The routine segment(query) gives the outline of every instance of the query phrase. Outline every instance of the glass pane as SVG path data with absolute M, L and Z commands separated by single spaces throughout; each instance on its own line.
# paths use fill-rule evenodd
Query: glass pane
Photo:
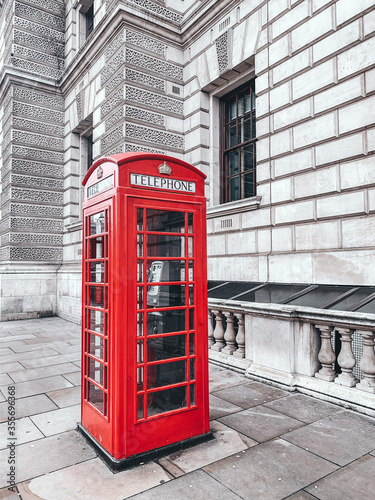
M 144 355 L 143 351 L 144 347 L 144 341 L 140 339 L 138 339 L 137 342 L 137 364 L 139 364 L 143 363 L 144 359 Z
M 144 396 L 142 395 L 138 395 L 137 398 L 137 418 L 139 419 L 143 419 L 144 417 Z
M 154 361 L 186 356 L 186 335 L 185 334 L 181 335 L 176 335 L 164 337 L 151 338 L 147 340 L 148 354 L 148 361 Z
M 103 414 L 104 412 L 104 392 L 93 384 L 89 382 L 88 383 L 88 401 L 101 411 Z
M 240 198 L 239 193 L 240 195 L 239 188 L 239 178 L 238 176 L 227 180 L 229 181 L 228 182 L 228 201 L 235 201 L 239 199 Z
M 155 261 L 147 260 L 147 282 L 151 283 L 173 281 L 185 281 L 185 261 L 181 260 Z M 152 286 L 148 287 L 148 291 L 151 291 Z
M 104 308 L 104 287 L 100 286 L 89 286 L 89 294 L 90 300 L 89 305 L 92 306 L 100 308 Z
M 143 287 L 138 287 L 137 290 L 137 309 L 142 309 L 144 308 L 143 297 Z
M 143 316 L 142 312 L 140 315 L 138 312 L 137 317 L 137 336 L 143 336 Z
M 104 386 L 104 365 L 101 363 L 91 358 L 89 358 L 89 377 L 97 383 L 103 386 Z
M 104 331 L 104 323 L 105 313 L 102 311 L 89 310 L 88 315 L 88 329 L 89 329 L 98 333 L 102 334 L 106 333 Z
M 102 359 L 104 362 L 104 354 L 105 342 L 103 338 L 92 334 L 89 334 L 89 344 L 88 349 L 89 353 L 96 357 Z
M 254 196 L 254 176 L 253 172 L 249 172 L 251 173 L 247 173 L 242 176 L 243 186 L 243 198 Z
M 247 116 L 241 123 L 241 131 L 242 133 L 240 137 L 239 135 L 239 142 L 242 143 L 247 141 L 251 139 L 251 121 L 250 116 Z
M 176 361 L 160 364 L 147 366 L 147 385 L 148 389 L 170 385 L 186 381 L 186 360 L 182 360 L 180 361 Z
M 139 260 L 138 262 L 137 260 L 137 281 L 138 283 L 143 282 L 143 269 L 144 263 L 143 265 L 143 260 Z
M 251 97 L 252 105 L 252 109 L 256 109 L 255 101 L 256 99 L 255 93 L 253 88 L 251 88 Z
M 229 129 L 228 133 L 229 135 L 228 139 L 229 145 L 226 147 L 232 147 L 236 145 L 237 143 L 237 130 L 236 123 L 229 125 Z
M 195 380 L 195 358 L 191 358 L 190 361 L 190 380 Z
M 147 256 L 164 257 L 185 257 L 185 237 L 180 236 L 176 235 L 168 235 L 148 234 L 147 237 Z
M 189 285 L 188 288 L 188 292 L 189 300 L 188 305 L 194 305 L 194 287 L 193 285 Z
M 189 309 L 189 330 L 194 330 L 194 309 Z
M 105 257 L 104 252 L 104 237 L 96 237 L 98 238 L 93 238 L 89 240 L 88 241 L 88 247 L 89 253 L 88 258 L 91 259 L 100 259 Z
M 252 130 L 252 138 L 255 138 L 256 136 L 256 120 L 255 111 L 251 113 L 252 117 L 252 128 L 251 126 Z
M 141 234 L 137 234 L 137 256 L 143 256 L 143 235 Z
M 147 231 L 170 232 L 185 232 L 185 212 L 164 211 L 160 210 L 152 209 L 147 209 Z
M 237 149 L 236 151 L 232 151 L 228 153 L 227 158 L 227 167 L 228 175 L 233 175 L 239 173 L 239 153 Z
M 249 113 L 250 111 L 251 105 L 250 96 L 250 92 L 248 91 L 244 94 L 243 99 L 243 114 Z
M 96 263 L 90 263 L 89 266 L 89 282 L 104 283 L 105 281 L 104 262 L 98 262 Z
M 194 239 L 193 237 L 189 237 L 188 240 L 188 257 L 194 257 Z
M 186 331 L 186 310 L 167 310 L 165 311 L 149 312 L 147 316 L 147 329 L 148 335 L 177 332 L 182 331 Z
M 236 118 L 237 113 L 236 110 L 236 99 L 235 97 L 228 101 L 225 107 L 226 108 L 225 119 L 226 123 Z
M 254 167 L 253 144 L 252 146 L 252 143 L 251 145 L 241 148 L 242 171 L 246 171 L 255 169 L 254 168 Z
M 188 232 L 189 234 L 193 234 L 194 230 L 193 232 L 193 213 L 188 213 Z
M 105 219 L 104 212 L 101 212 L 96 214 L 89 217 L 89 223 L 90 231 L 90 235 L 105 233 Z
M 289 304 L 294 305 L 300 305 L 310 307 L 320 308 L 331 301 L 335 299 L 345 292 L 350 290 L 350 287 L 330 285 L 322 285 L 306 294 L 289 302 Z
M 137 229 L 138 231 L 142 231 L 143 229 L 143 208 L 137 208 Z
M 189 354 L 191 355 L 195 354 L 195 334 L 190 334 L 189 337 Z
M 193 385 L 190 385 L 190 406 L 196 405 L 195 404 L 195 384 L 191 384 Z
M 154 286 L 148 287 L 147 298 L 147 307 L 169 307 L 176 306 L 176 307 L 185 305 L 185 285 L 162 285 L 160 286 Z
M 181 408 L 186 407 L 186 386 L 154 392 L 148 395 L 147 416 L 151 416 L 174 410 Z
M 238 117 L 239 117 L 243 116 L 244 112 L 244 97 L 243 93 L 242 95 L 240 94 L 238 98 Z

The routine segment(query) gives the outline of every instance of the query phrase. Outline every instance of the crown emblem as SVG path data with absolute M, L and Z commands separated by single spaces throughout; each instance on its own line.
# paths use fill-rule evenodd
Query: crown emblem
M 172 171 L 171 167 L 164 161 L 164 163 L 159 165 L 158 168 L 159 173 L 161 174 L 165 174 L 170 175 Z
M 100 165 L 97 170 L 97 178 L 100 179 L 103 175 L 103 170 Z

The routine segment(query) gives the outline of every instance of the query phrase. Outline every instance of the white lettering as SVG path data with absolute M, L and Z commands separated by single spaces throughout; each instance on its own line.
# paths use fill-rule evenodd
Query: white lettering
M 136 186 L 144 186 L 159 189 L 163 189 L 182 192 L 195 193 L 196 189 L 196 184 L 192 181 L 182 181 L 182 180 L 160 177 L 131 173 L 130 179 L 131 185 Z

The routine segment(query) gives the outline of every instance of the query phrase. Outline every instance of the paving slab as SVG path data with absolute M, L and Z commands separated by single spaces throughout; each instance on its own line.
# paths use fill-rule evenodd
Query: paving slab
M 43 349 L 43 346 L 51 348 L 59 352 L 59 349 L 63 346 L 68 344 L 64 342 L 46 342 L 44 339 L 43 342 L 36 343 L 32 344 L 27 344 L 23 342 L 22 342 L 21 346 L 18 342 L 17 345 L 11 346 L 10 346 L 15 353 L 20 353 L 24 352 L 40 350 Z
M 375 430 L 374 419 L 351 411 L 344 411 L 305 426 L 301 429 L 295 430 L 282 437 L 286 440 L 310 451 L 336 464 L 343 466 L 374 450 L 375 442 Z
M 323 500 L 351 500 L 355 499 L 366 500 L 373 500 L 375 496 L 375 458 L 369 455 L 367 455 L 322 479 L 314 484 L 306 488 L 314 497 Z
M 212 392 L 229 387 L 231 387 L 248 382 L 241 374 L 227 370 L 210 370 L 209 377 L 209 381 L 210 391 Z
M 316 497 L 311 495 L 308 493 L 302 490 L 284 499 L 287 500 L 316 500 Z
M 76 386 L 78 387 L 73 387 L 50 392 L 47 393 L 47 395 L 59 408 L 63 408 L 69 406 L 80 404 L 81 398 L 81 386 Z
M 17 445 L 25 443 L 39 439 L 44 437 L 40 431 L 28 417 L 24 417 L 15 421 L 15 435 L 17 439 Z M 8 429 L 8 422 L 0 423 L 0 449 L 6 449 L 8 441 L 7 440 L 9 436 Z
M 202 499 L 209 500 L 238 500 L 241 498 L 223 485 L 218 481 L 207 474 L 203 471 L 196 471 L 189 474 L 159 486 L 143 493 L 130 497 L 126 497 L 135 500 L 154 500 L 157 498 L 161 500 L 177 500 L 175 499 L 192 500 Z
M 267 385 L 256 382 L 252 382 L 216 391 L 217 390 L 212 390 L 213 394 L 221 398 L 245 409 L 269 402 L 270 401 L 287 396 L 289 393 L 280 389 Z
M 210 420 L 213 420 L 232 413 L 243 410 L 244 409 L 220 398 L 210 393 L 209 398 Z
M 17 418 L 20 418 L 47 411 L 50 411 L 58 407 L 44 394 L 39 394 L 41 395 L 32 396 L 16 400 L 15 409 Z M 0 403 L 0 422 L 7 420 L 8 416 L 8 404 L 8 402 Z
M 304 487 L 336 470 L 337 466 L 298 447 L 293 445 L 282 439 L 277 439 L 249 449 L 244 452 L 207 466 L 203 469 L 221 483 L 242 498 L 248 500 L 279 500 L 300 490 Z
M 300 394 L 293 394 L 281 399 L 267 403 L 264 406 L 289 416 L 307 423 L 311 423 L 318 420 L 342 411 L 342 407 Z
M 25 367 L 24 363 L 29 362 L 27 361 L 34 362 L 38 367 L 38 362 L 45 356 L 54 357 L 58 355 L 57 351 L 47 347 L 43 347 L 42 352 L 36 351 L 30 351 L 22 353 L 15 353 L 9 354 L 2 356 L 1 361 L 4 363 L 9 363 L 17 361 L 21 363 Z
M 33 359 L 21 360 L 22 365 L 27 369 L 33 368 L 37 368 L 41 366 L 46 366 L 58 364 L 68 362 L 76 362 L 80 360 L 80 353 L 75 354 L 71 353 L 67 354 L 57 354 L 53 356 L 45 355 L 47 356 L 40 359 Z
M 22 482 L 39 476 L 44 474 L 58 470 L 95 457 L 95 453 L 82 436 L 76 431 L 70 431 L 65 433 L 34 441 L 30 443 L 22 444 L 16 448 L 17 472 L 17 481 Z M 0 488 L 6 486 L 6 475 L 8 472 L 8 450 L 0 450 Z
M 0 373 L 7 373 L 13 371 L 24 370 L 24 368 L 19 362 L 15 361 L 13 362 L 5 363 L 1 363 L 0 368 Z
M 0 386 L 10 385 L 14 384 L 14 381 L 8 376 L 10 375 L 3 373 L 5 374 L 0 374 Z
M 16 399 L 22 398 L 28 396 L 39 394 L 54 390 L 70 387 L 72 387 L 72 384 L 66 380 L 62 375 L 55 376 L 46 378 L 41 378 L 34 380 L 22 382 L 14 384 L 15 388 L 15 395 Z M 1 389 L 3 393 L 7 391 L 7 387 L 2 387 Z
M 3 356 L 11 354 L 14 354 L 14 351 L 9 347 L 2 347 L 1 345 L 0 352 L 0 361 L 3 357 Z
M 119 473 L 113 474 L 100 459 L 96 458 L 35 479 L 27 483 L 19 484 L 19 490 L 23 500 L 45 499 L 50 500 L 101 500 L 106 499 L 121 500 L 142 491 L 152 488 L 157 485 L 169 481 L 170 477 L 160 466 L 153 462 Z
M 81 383 L 81 371 L 77 368 L 79 367 L 75 367 L 76 369 L 76 371 L 72 373 L 64 374 L 64 378 L 68 380 L 69 382 L 75 386 L 79 386 Z
M 30 417 L 33 422 L 41 431 L 45 436 L 49 436 L 70 430 L 76 428 L 77 424 L 81 418 L 81 410 L 80 405 L 76 405 L 36 415 Z
M 59 375 L 74 372 L 79 370 L 73 363 L 69 362 L 60 364 L 26 370 L 10 371 L 9 376 L 17 383 L 40 378 L 44 378 L 50 376 Z
M 251 439 L 243 439 L 239 433 L 218 422 L 215 421 L 211 423 L 211 429 L 214 435 L 214 439 L 193 447 L 170 455 L 159 460 L 160 464 L 173 475 L 174 465 L 186 473 L 200 468 L 206 465 L 244 450 L 250 447 L 259 444 Z M 168 467 L 172 463 L 172 468 Z
M 257 406 L 252 408 L 223 417 L 218 420 L 239 432 L 259 442 L 263 442 L 281 435 L 292 430 L 303 426 L 304 424 L 300 421 L 284 415 L 264 406 Z

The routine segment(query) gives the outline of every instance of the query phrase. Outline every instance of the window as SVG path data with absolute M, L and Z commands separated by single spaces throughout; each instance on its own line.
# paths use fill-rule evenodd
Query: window
M 233 92 L 223 97 L 221 101 L 222 121 L 222 144 L 223 188 L 222 199 L 223 203 L 234 201 L 250 197 L 255 196 L 255 173 L 256 157 L 255 144 L 256 138 L 255 115 L 255 100 L 254 81 L 252 81 Z
M 79 0 L 78 13 L 79 11 L 79 46 L 81 47 L 85 42 L 85 41 L 90 35 L 93 31 L 94 27 L 94 0 Z
M 90 35 L 93 30 L 94 24 L 94 5 L 92 4 L 89 8 L 86 13 L 86 38 Z

